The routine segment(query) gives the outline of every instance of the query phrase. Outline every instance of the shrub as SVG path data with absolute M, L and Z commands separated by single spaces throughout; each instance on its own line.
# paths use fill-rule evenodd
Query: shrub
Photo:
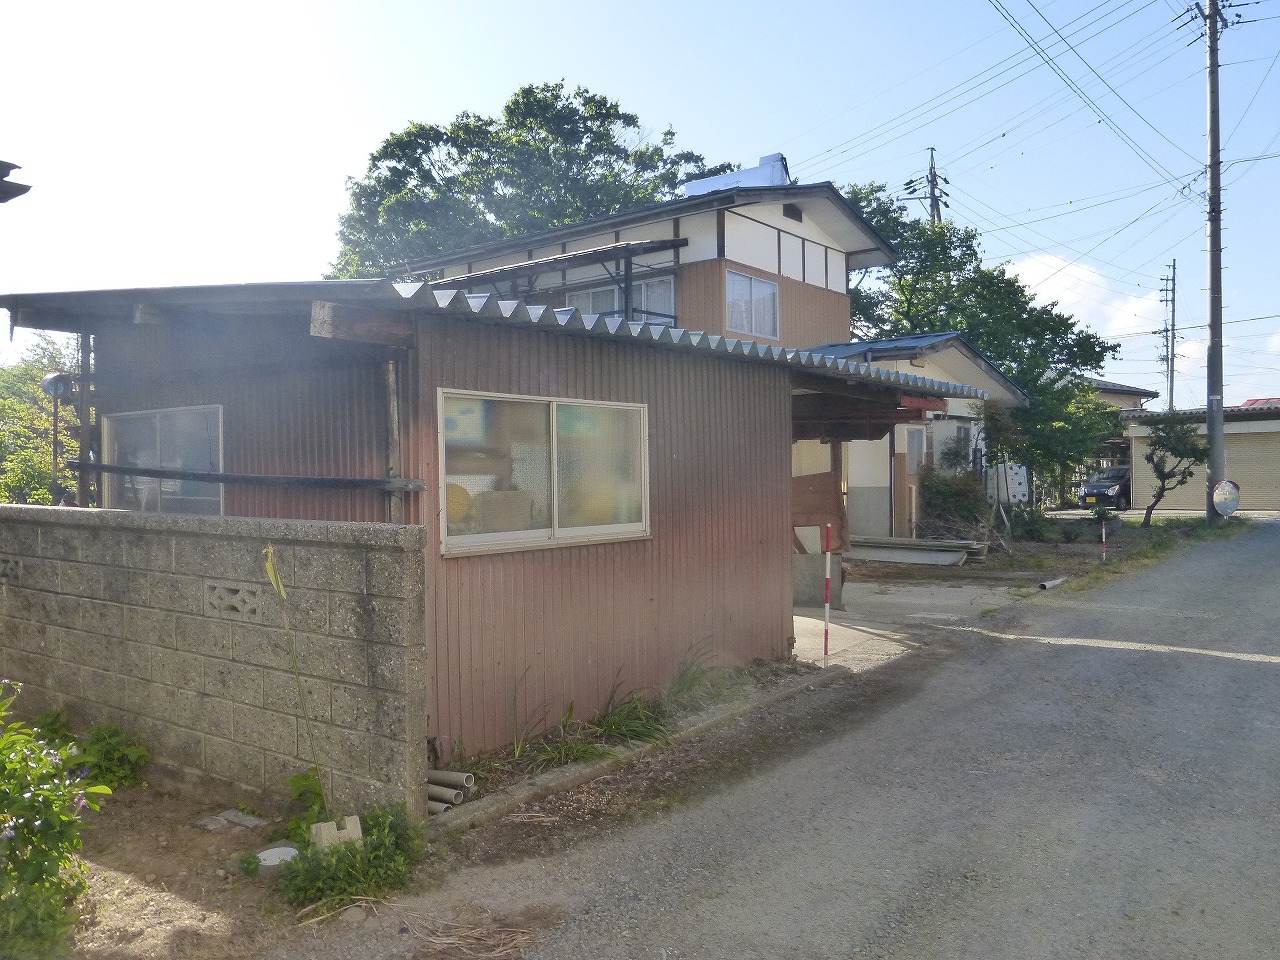
M 339 843 L 322 850 L 310 845 L 301 848 L 298 855 L 281 865 L 280 890 L 286 901 L 294 907 L 316 905 L 324 912 L 335 910 L 362 898 L 378 898 L 410 885 L 414 868 L 422 860 L 426 849 L 419 826 L 410 821 L 402 805 L 389 808 L 373 807 L 362 816 L 363 841 Z
M 1015 539 L 1036 542 L 1046 542 L 1053 539 L 1054 524 L 1042 511 L 1030 506 L 1023 505 L 1013 508 L 1011 522 L 1012 534 Z
M 18 721 L 0 726 L 0 763 L 4 763 L 0 784 L 0 960 L 54 957 L 65 951 L 69 932 L 77 919 L 73 903 L 85 884 L 74 854 L 80 849 L 79 816 L 85 807 L 97 809 L 96 796 L 110 793 L 109 787 L 84 783 L 74 746 L 53 747 L 38 738 L 35 731 Z M 7 717 L 20 688 L 0 680 L 0 723 Z
M 947 522 L 970 523 L 980 523 L 985 517 L 987 505 L 981 479 L 976 472 L 968 471 L 952 475 L 926 466 L 921 472 L 920 491 L 925 516 L 929 519 Z

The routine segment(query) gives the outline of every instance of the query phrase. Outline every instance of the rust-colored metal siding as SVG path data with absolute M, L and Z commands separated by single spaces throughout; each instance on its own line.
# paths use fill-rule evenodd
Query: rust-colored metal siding
M 725 279 L 725 260 L 707 260 L 680 265 L 676 278 L 676 306 L 677 322 L 681 327 L 714 335 L 725 335 L 727 309 Z
M 442 557 L 438 547 L 427 552 L 429 646 L 435 680 L 432 726 L 444 758 L 462 743 L 468 752 L 497 747 L 556 723 L 571 703 L 580 718 L 597 713 L 613 689 L 661 691 L 680 662 L 704 649 L 724 663 L 783 655 L 792 632 L 790 562 L 790 389 L 785 371 L 603 341 L 437 320 L 420 327 L 417 435 L 408 440 L 419 476 L 432 478 L 417 512 L 435 532 L 438 489 L 435 446 L 437 387 L 526 395 L 642 403 L 648 406 L 651 539 L 461 557 Z
M 784 346 L 803 349 L 850 341 L 850 299 L 847 295 L 785 277 L 780 277 L 780 332 Z
M 255 322 L 217 317 L 206 324 L 113 325 L 97 337 L 96 380 L 99 417 L 118 412 L 211 404 L 223 407 L 223 470 L 230 473 L 385 478 L 387 471 L 387 402 L 384 369 L 376 355 L 357 346 L 309 337 L 306 322 Z M 385 495 L 378 492 L 227 485 L 223 510 L 232 516 L 380 522 L 386 518 Z
M 677 275 L 676 297 L 678 322 L 681 327 L 706 333 L 802 349 L 849 341 L 850 301 L 847 295 L 729 260 L 709 260 L 682 265 Z M 779 340 L 755 337 L 727 329 L 726 269 L 774 282 L 779 285 Z

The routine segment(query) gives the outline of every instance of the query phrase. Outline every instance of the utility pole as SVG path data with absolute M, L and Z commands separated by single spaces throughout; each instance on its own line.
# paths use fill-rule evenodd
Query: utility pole
M 939 185 L 939 180 L 935 163 L 935 148 L 929 147 L 930 161 L 927 179 L 929 191 L 930 219 L 935 224 L 940 224 L 942 220 L 942 195 Z
M 1165 355 L 1161 358 L 1166 365 L 1167 379 L 1167 408 L 1171 413 L 1174 409 L 1174 391 L 1176 352 L 1176 258 L 1171 265 L 1171 275 L 1162 279 L 1162 302 L 1169 304 L 1169 319 L 1165 327 Z
M 1206 0 L 1206 6 L 1194 5 L 1206 24 L 1208 108 L 1208 144 L 1207 151 L 1208 317 L 1209 337 L 1207 363 L 1207 434 L 1209 449 L 1206 484 L 1206 522 L 1209 527 L 1220 527 L 1226 521 L 1215 509 L 1213 497 L 1216 485 L 1226 478 L 1223 402 L 1221 211 L 1219 104 L 1219 71 L 1218 44 L 1220 27 L 1226 28 L 1227 21 L 1220 11 L 1218 0 Z

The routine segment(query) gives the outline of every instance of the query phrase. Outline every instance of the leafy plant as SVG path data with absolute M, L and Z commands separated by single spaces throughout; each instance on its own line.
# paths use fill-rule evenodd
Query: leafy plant
M 77 918 L 73 903 L 84 887 L 84 880 L 74 854 L 81 847 L 79 816 L 85 808 L 97 809 L 97 797 L 111 792 L 108 787 L 83 781 L 74 746 L 53 747 L 41 740 L 33 729 L 17 721 L 0 726 L 0 763 L 4 764 L 0 784 L 0 960 L 38 960 L 63 954 L 69 932 Z M 20 687 L 0 680 L 0 722 L 9 716 Z
M 58 747 L 69 745 L 73 742 L 74 738 L 67 725 L 64 714 L 59 710 L 44 712 L 34 718 L 31 725 L 42 741 L 51 746 Z
M 319 769 L 314 766 L 288 778 L 286 782 L 290 793 L 290 808 L 299 812 L 288 821 L 287 831 L 289 838 L 300 844 L 310 843 L 310 826 L 330 819 L 320 779 Z
M 238 860 L 238 866 L 243 874 L 249 876 L 253 876 L 259 873 L 261 864 L 256 854 L 250 853 L 243 853 Z
M 95 779 L 112 788 L 129 787 L 141 782 L 140 770 L 150 761 L 150 753 L 137 737 L 128 735 L 116 725 L 108 723 L 93 726 L 79 745 L 84 766 L 90 771 Z
M 322 851 L 308 844 L 292 859 L 282 864 L 279 885 L 285 900 L 294 907 L 313 905 L 326 912 L 338 909 L 359 899 L 377 898 L 410 885 L 414 868 L 425 855 L 426 847 L 419 826 L 411 821 L 402 805 L 387 808 L 373 807 L 361 817 L 363 840 L 335 844 Z

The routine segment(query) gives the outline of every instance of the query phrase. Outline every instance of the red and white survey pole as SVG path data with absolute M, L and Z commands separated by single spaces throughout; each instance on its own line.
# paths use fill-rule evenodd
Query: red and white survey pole
M 825 530 L 825 580 L 824 603 L 824 668 L 828 666 L 830 613 L 831 599 L 831 572 L 832 524 L 827 522 Z

